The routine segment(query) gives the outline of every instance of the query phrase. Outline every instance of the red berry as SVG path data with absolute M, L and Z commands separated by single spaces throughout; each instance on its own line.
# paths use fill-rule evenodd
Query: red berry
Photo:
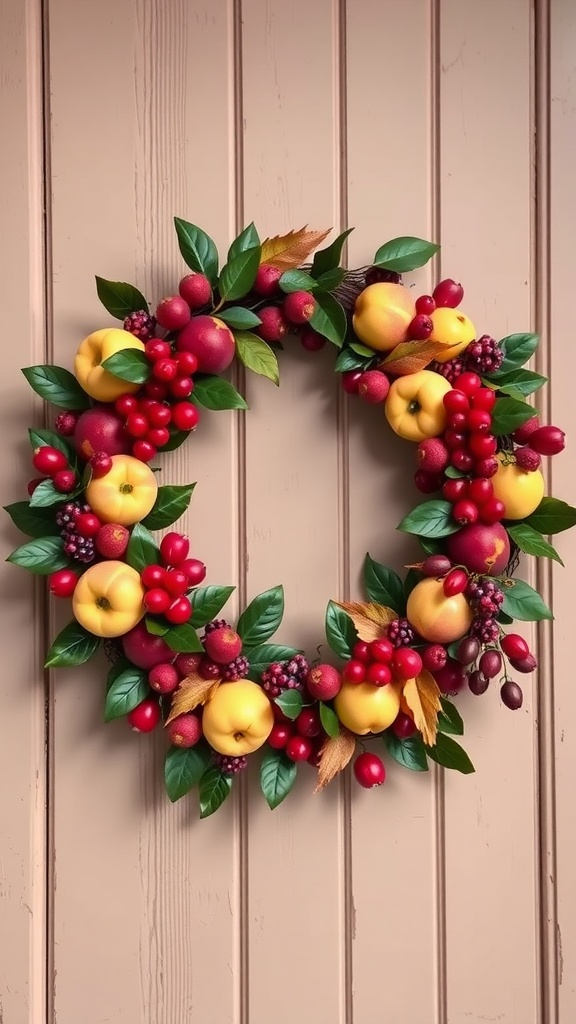
M 147 417 L 141 412 L 131 412 L 127 417 L 125 429 L 130 436 L 136 438 L 144 437 L 147 433 L 149 429 L 149 423 Z
M 164 536 L 160 544 L 160 551 L 161 557 L 165 565 L 178 566 L 187 559 L 190 543 L 187 537 L 177 532 L 172 531 Z
M 496 453 L 497 447 L 497 442 L 496 438 L 489 434 L 485 433 L 472 433 L 468 440 L 468 449 L 475 460 L 481 460 L 490 459 Z
M 378 662 L 386 664 L 390 663 L 394 650 L 394 646 L 388 638 L 384 637 L 380 637 L 370 642 L 369 647 L 370 655 L 372 659 Z
M 187 351 L 179 351 L 175 356 L 178 368 L 178 372 L 179 376 L 189 377 L 198 371 L 198 361 L 197 357 L 193 352 Z
M 449 452 L 443 441 L 439 438 L 427 438 L 419 443 L 417 450 L 417 456 L 420 468 L 426 472 L 435 474 L 443 471 L 449 463 Z
M 289 725 L 278 722 L 273 726 L 267 741 L 270 747 L 274 749 L 281 749 L 285 748 L 288 741 L 292 735 L 292 731 Z
M 88 538 L 96 536 L 100 529 L 101 525 L 100 521 L 97 516 L 92 513 L 82 513 L 75 521 L 75 530 L 81 537 Z
M 185 594 L 189 587 L 188 577 L 183 571 L 176 569 L 172 569 L 165 574 L 164 585 L 169 594 L 175 597 L 179 597 Z
M 68 459 L 62 452 L 55 448 L 50 446 L 43 446 L 36 449 L 34 453 L 32 462 L 35 469 L 40 473 L 53 477 L 59 472 L 68 469 Z
M 155 402 L 153 406 L 148 409 L 147 416 L 148 421 L 151 427 L 155 428 L 168 426 L 171 420 L 171 411 L 169 406 L 158 402 Z
M 463 392 L 469 397 L 475 394 L 482 386 L 481 378 L 477 374 L 470 372 L 464 372 L 456 378 L 453 384 L 454 388 Z
M 460 433 L 466 429 L 467 419 L 466 413 L 462 412 L 458 412 L 450 415 L 447 421 L 447 427 L 452 430 L 456 431 Z
M 499 464 L 497 460 L 493 458 L 485 458 L 487 459 L 482 459 L 476 462 L 474 466 L 474 472 L 476 476 L 488 479 L 495 475 L 498 469 Z
M 494 649 L 488 649 L 481 655 L 479 663 L 479 669 L 486 678 L 491 679 L 499 675 L 502 669 L 502 658 L 499 652 Z
M 478 519 L 479 512 L 477 507 L 473 502 L 468 499 L 462 499 L 454 504 L 452 511 L 453 519 L 462 526 L 475 523 Z
M 144 415 L 148 420 L 148 416 L 151 410 L 156 409 L 160 401 L 152 397 L 148 396 L 140 399 L 138 405 L 138 412 Z
M 462 449 L 458 449 L 453 451 L 452 452 L 450 462 L 453 467 L 463 472 L 469 472 L 473 465 L 473 460 L 470 454 L 466 451 Z
M 390 667 L 386 664 L 374 662 L 367 667 L 365 681 L 377 686 L 383 686 L 389 684 L 392 679 L 392 673 Z
M 512 437 L 515 442 L 520 445 L 527 443 L 529 438 L 540 426 L 540 421 L 538 415 L 535 415 L 519 427 L 512 433 Z
M 443 485 L 442 490 L 443 497 L 450 502 L 455 503 L 464 497 L 468 491 L 468 482 L 462 478 L 457 479 L 447 479 Z
M 283 302 L 283 310 L 286 317 L 292 324 L 299 325 L 307 323 L 311 318 L 316 308 L 316 302 L 312 293 L 303 290 L 299 290 L 286 295 Z
M 286 755 L 294 762 L 305 761 L 312 754 L 313 746 L 311 740 L 305 737 L 297 735 L 292 735 L 288 741 L 285 748 Z
M 78 414 L 72 411 L 63 411 L 55 418 L 55 430 L 62 436 L 68 437 L 73 435 L 75 430 L 78 418 Z
M 192 614 L 192 605 L 186 597 L 182 596 L 175 599 L 165 613 L 167 620 L 174 624 L 182 624 L 187 622 L 190 618 Z
M 491 412 L 496 402 L 496 391 L 490 388 L 482 387 L 471 396 L 471 404 L 473 409 Z
M 149 564 L 141 571 L 141 579 L 142 583 L 146 588 L 163 587 L 166 574 L 166 570 L 158 564 Z
M 179 294 L 186 302 L 191 311 L 195 311 L 210 303 L 212 296 L 212 290 L 210 282 L 204 274 L 198 273 L 191 273 L 182 278 L 179 284 Z
M 63 469 L 56 473 L 53 478 L 53 485 L 56 490 L 62 493 L 68 493 L 74 490 L 78 483 L 78 476 L 72 469 Z
M 265 341 L 269 343 L 275 344 L 281 341 L 287 331 L 289 326 L 281 309 L 276 306 L 265 306 L 258 311 L 258 315 L 261 321 L 256 330 L 258 335 Z
M 200 416 L 197 407 L 191 403 L 187 402 L 182 402 L 175 404 L 172 408 L 172 421 L 175 427 L 179 430 L 191 430 L 195 428 L 199 422 Z
M 517 634 L 510 633 L 505 635 L 501 638 L 501 648 L 508 658 L 521 659 L 526 658 L 530 653 L 529 646 L 524 638 Z
M 403 712 L 399 712 L 391 727 L 392 731 L 397 738 L 401 739 L 406 739 L 413 735 L 416 730 L 416 727 L 412 718 L 407 714 Z
M 433 323 L 430 317 L 426 314 L 418 313 L 412 320 L 409 325 L 407 330 L 409 339 L 414 340 L 425 340 L 429 338 L 433 329 Z
M 163 358 L 154 363 L 152 371 L 154 377 L 161 382 L 168 382 L 172 381 L 176 378 L 178 371 L 178 366 L 175 360 L 170 358 Z
M 72 596 L 78 581 L 78 575 L 70 569 L 65 568 L 54 572 L 50 575 L 48 581 L 50 593 L 54 596 L 60 598 L 67 598 Z
M 543 426 L 534 431 L 530 435 L 530 447 L 539 454 L 545 456 L 553 456 L 560 453 L 565 448 L 565 432 L 554 426 Z
M 145 355 L 151 362 L 155 362 L 161 359 L 165 359 L 170 357 L 172 353 L 171 345 L 166 341 L 156 338 L 148 340 L 145 344 Z
M 433 292 L 433 297 L 437 306 L 444 307 L 456 308 L 462 300 L 464 293 L 463 286 L 452 279 L 445 279 L 438 283 Z
M 190 377 L 181 377 L 172 381 L 169 386 L 170 393 L 174 398 L 181 399 L 187 398 L 192 392 L 194 388 L 194 384 Z
M 92 475 L 92 478 L 97 479 L 106 475 L 112 468 L 112 458 L 107 453 L 101 452 L 97 452 L 90 458 L 89 463 Z
M 148 463 L 157 456 L 157 448 L 147 440 L 139 439 L 134 442 L 132 449 L 132 453 L 134 457 L 143 462 Z
M 503 520 L 505 513 L 505 504 L 497 498 L 493 497 L 480 506 L 479 513 L 480 521 L 485 525 L 492 525 Z
M 420 492 L 426 494 L 435 492 L 440 489 L 442 478 L 442 474 L 434 473 L 429 473 L 422 469 L 418 469 L 414 475 L 414 481 L 415 485 Z
M 530 447 L 528 446 L 523 446 L 515 450 L 514 454 L 517 466 L 527 472 L 533 472 L 539 469 L 541 462 L 541 456 Z
M 327 339 L 311 327 L 306 326 L 302 330 L 300 336 L 301 345 L 306 351 L 313 352 L 319 351 L 325 347 Z
M 465 682 L 465 668 L 453 658 L 447 658 L 446 665 L 442 668 L 435 670 L 434 677 L 442 693 L 447 694 L 456 692 L 462 688 Z
M 521 659 L 511 658 L 510 663 L 515 670 L 524 673 L 532 673 L 537 667 L 537 660 L 531 653 L 524 658 Z
M 489 479 L 481 478 L 477 478 L 470 481 L 468 485 L 468 498 L 478 506 L 482 505 L 493 497 L 494 489 L 492 484 Z
M 165 399 L 167 395 L 167 385 L 153 379 L 146 383 L 144 387 L 147 396 L 157 402 L 159 402 Z
M 447 429 L 444 435 L 444 440 L 447 448 L 451 450 L 464 449 L 466 438 L 464 434 Z
M 364 752 L 357 757 L 354 763 L 354 774 L 357 781 L 363 788 L 369 789 L 383 784 L 386 776 L 385 767 L 381 759 L 376 755 L 368 752 Z
M 446 576 L 443 581 L 443 589 L 445 596 L 450 597 L 455 596 L 464 592 L 468 585 L 468 576 L 465 571 L 459 568 L 453 568 Z
M 361 662 L 353 659 L 345 664 L 342 675 L 344 679 L 348 682 L 360 684 L 365 681 L 366 673 L 366 666 Z
M 259 295 L 263 297 L 271 297 L 279 291 L 278 284 L 283 271 L 269 264 L 264 263 L 259 266 L 253 286 L 254 291 Z
M 363 372 L 359 370 L 345 371 L 341 376 L 343 390 L 349 394 L 358 394 L 358 388 L 359 382 L 363 374 Z
M 206 567 L 204 563 L 197 559 L 186 559 L 178 566 L 182 571 L 186 573 L 190 587 L 197 586 L 206 578 Z
M 138 407 L 138 399 L 133 394 L 127 394 L 119 397 L 115 403 L 115 409 L 118 414 L 123 417 L 128 417 L 130 413 L 137 411 Z
M 313 738 L 319 735 L 321 731 L 321 723 L 318 711 L 314 708 L 304 708 L 299 714 L 295 721 L 296 729 L 300 736 L 309 738 Z
M 172 601 L 172 596 L 166 590 L 156 587 L 147 591 L 144 597 L 143 602 L 146 610 L 152 614 L 164 614 L 169 607 Z
M 363 662 L 365 664 L 369 664 L 371 660 L 370 645 L 364 641 L 358 641 L 354 646 L 352 651 L 353 659 Z
M 418 652 L 408 647 L 401 647 L 394 651 L 392 658 L 391 666 L 395 676 L 402 681 L 414 678 L 420 674 L 423 667 L 422 658 Z
M 390 389 L 390 383 L 386 374 L 378 370 L 370 370 L 361 374 L 358 384 L 357 392 L 360 398 L 369 403 L 374 404 L 378 404 L 384 402 Z
M 439 644 L 432 644 L 424 648 L 422 655 L 423 667 L 430 672 L 434 672 L 444 667 L 447 661 L 448 655 L 445 647 Z
M 177 688 L 180 680 L 179 674 L 174 665 L 167 663 L 160 663 L 152 668 L 148 675 L 148 681 L 151 688 L 162 694 L 171 693 Z
M 492 418 L 489 412 L 481 409 L 471 409 L 467 417 L 467 426 L 470 431 L 476 431 L 482 433 L 487 433 L 490 429 L 492 422 Z
M 188 304 L 180 295 L 168 297 L 162 300 L 156 308 L 155 316 L 159 324 L 167 330 L 178 330 L 184 327 L 191 320 L 191 312 Z
M 40 478 L 35 478 L 29 481 L 27 485 L 27 493 L 31 496 L 39 485 L 44 482 L 48 478 L 44 477 L 38 477 Z
M 154 427 L 148 431 L 145 439 L 157 448 L 162 448 L 170 441 L 170 433 L 167 427 Z
M 429 295 L 423 295 L 418 298 L 415 303 L 416 313 L 428 316 L 436 310 L 436 303 L 433 297 Z
M 467 413 L 470 407 L 468 397 L 462 390 L 453 389 L 444 395 L 443 400 L 444 407 L 448 413 Z
M 156 699 L 152 698 L 147 698 L 129 713 L 127 717 L 130 725 L 134 731 L 146 733 L 154 730 L 161 720 L 161 712 L 160 707 Z

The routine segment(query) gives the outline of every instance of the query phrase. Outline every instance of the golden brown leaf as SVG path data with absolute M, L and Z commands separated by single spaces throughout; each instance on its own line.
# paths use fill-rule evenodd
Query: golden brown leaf
M 280 270 L 284 271 L 296 268 L 305 263 L 311 254 L 330 232 L 332 228 L 322 231 L 307 230 L 307 225 L 297 231 L 293 230 L 284 235 L 267 239 L 262 243 L 261 258 L 261 263 L 265 263 L 273 266 Z
M 424 669 L 417 678 L 406 681 L 403 690 L 403 696 L 414 717 L 414 721 L 417 728 L 422 734 L 425 744 L 432 747 L 436 741 L 438 712 L 441 710 L 440 691 L 432 675 Z
M 356 740 L 353 734 L 342 728 L 338 736 L 327 739 L 322 748 L 318 768 L 318 781 L 315 792 L 324 789 L 334 777 L 344 769 L 350 761 L 355 751 Z
M 439 342 L 425 340 L 427 341 L 410 341 L 398 344 L 380 365 L 381 369 L 388 373 L 399 375 L 406 375 L 418 372 L 426 367 L 439 354 L 446 351 L 446 345 Z
M 348 614 L 353 621 L 360 639 L 366 642 L 370 642 L 385 635 L 386 627 L 399 616 L 390 608 L 373 603 L 343 602 L 334 602 Z
M 213 695 L 222 680 L 206 680 L 195 672 L 181 681 L 178 688 L 173 694 L 170 712 L 165 724 L 169 723 L 178 716 L 192 711 L 197 707 L 206 703 Z

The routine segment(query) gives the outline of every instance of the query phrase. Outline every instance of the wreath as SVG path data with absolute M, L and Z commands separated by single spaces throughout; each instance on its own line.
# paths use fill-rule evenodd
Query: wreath
M 79 667 L 103 648 L 111 663 L 106 679 L 105 721 L 124 717 L 135 731 L 150 732 L 162 724 L 170 745 L 165 760 L 165 789 L 173 802 L 198 786 L 201 818 L 220 807 L 254 751 L 260 749 L 260 789 L 272 809 L 288 795 L 303 761 L 314 767 L 321 790 L 351 762 L 358 783 L 368 789 L 385 781 L 384 752 L 408 769 L 426 772 L 430 761 L 468 774 L 475 769 L 456 737 L 463 734 L 463 720 L 452 698 L 464 687 L 479 696 L 497 679 L 502 704 L 513 710 L 522 705 L 522 689 L 510 673 L 531 673 L 538 665 L 523 636 L 504 630 L 515 622 L 553 618 L 538 592 L 514 575 L 521 553 L 562 561 L 546 537 L 576 525 L 576 508 L 546 494 L 540 459 L 563 451 L 565 434 L 555 426 L 543 425 L 526 399 L 546 383 L 546 378 L 524 367 L 539 345 L 535 333 L 513 334 L 500 341 L 478 332 L 460 307 L 464 289 L 450 278 L 439 282 L 431 295 L 416 297 L 400 276 L 426 264 L 439 246 L 415 237 L 397 237 L 378 248 L 371 266 L 349 272 L 340 266 L 347 230 L 325 248 L 317 249 L 328 233 L 303 229 L 262 241 L 252 223 L 233 241 L 222 269 L 213 240 L 196 225 L 175 218 L 179 249 L 190 272 L 179 282 L 178 293 L 162 300 L 151 315 L 145 296 L 129 284 L 96 278 L 98 295 L 107 311 L 124 324 L 94 331 L 79 344 L 73 371 L 48 364 L 22 370 L 33 391 L 59 409 L 53 429 L 29 429 L 36 477 L 28 484 L 29 499 L 6 506 L 14 524 L 29 538 L 7 560 L 47 578 L 50 594 L 71 600 L 73 619 L 55 638 L 46 656 L 46 668 Z M 337 664 L 309 661 L 302 650 L 271 641 L 282 622 L 284 599 L 281 585 L 255 596 L 234 625 L 219 617 L 234 587 L 204 584 L 206 569 L 183 534 L 171 529 L 158 541 L 152 533 L 171 527 L 188 508 L 194 485 L 159 485 L 153 464 L 158 453 L 177 449 L 197 427 L 203 410 L 246 410 L 247 402 L 224 375 L 234 360 L 279 384 L 277 351 L 292 333 L 310 353 L 330 342 L 337 354 L 335 369 L 347 394 L 381 406 L 391 430 L 416 445 L 415 487 L 427 497 L 403 518 L 397 529 L 413 535 L 422 549 L 404 578 L 367 555 L 364 566 L 365 602 L 329 601 L 324 630 Z

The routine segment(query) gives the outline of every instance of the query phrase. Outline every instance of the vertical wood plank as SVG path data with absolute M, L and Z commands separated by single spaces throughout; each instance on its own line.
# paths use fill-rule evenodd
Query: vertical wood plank
M 248 597 L 282 581 L 286 591 L 286 613 L 279 639 L 305 649 L 312 660 L 322 639 L 326 601 L 339 593 L 338 448 L 333 351 L 305 354 L 295 337 L 287 336 L 281 362 L 281 384 L 278 392 L 269 381 L 247 380 L 247 393 L 251 409 L 246 418 L 246 481 L 248 536 Z M 271 1019 L 287 1024 L 303 1013 L 322 1024 L 343 1020 L 343 929 L 342 824 L 337 792 L 312 797 L 316 773 L 304 763 L 295 792 L 272 817 L 254 783 L 250 805 L 248 882 L 249 1024 L 264 1024 Z M 335 172 L 338 130 L 334 112 L 337 104 L 336 5 L 327 0 L 311 5 L 301 0 L 286 5 L 276 0 L 251 0 L 243 5 L 244 221 L 255 219 L 264 237 L 302 226 L 325 227 L 337 224 L 339 200 Z M 308 977 L 313 969 L 314 984 L 306 987 L 286 983 L 287 971 L 291 979 Z
M 463 308 L 470 315 L 478 331 L 499 337 L 529 327 L 531 319 L 531 153 L 532 141 L 531 12 L 527 0 L 480 6 L 441 0 L 441 206 L 442 276 L 459 276 L 466 290 Z M 513 716 L 500 704 L 497 685 L 480 700 L 464 694 L 460 700 L 466 723 L 465 744 L 479 773 L 472 777 L 446 775 L 446 874 L 447 1016 L 453 1024 L 493 1017 L 509 1024 L 528 1024 L 538 1019 L 538 830 L 532 677 L 521 677 L 526 696 L 523 709 Z
M 3 781 L 0 798 L 0 1021 L 40 1022 L 45 1013 L 45 824 L 46 778 L 44 720 L 44 683 L 41 654 L 44 636 L 44 605 L 33 579 L 15 566 L 6 566 L 0 591 L 1 613 L 0 624 L 5 669 L 0 680 L 0 771 Z M 43 262 L 43 85 L 42 24 L 39 4 L 6 0 L 0 6 L 0 129 L 3 138 L 11 140 L 2 160 L 0 273 L 4 332 L 2 387 L 4 455 L 3 464 L 4 502 L 26 500 L 26 482 L 33 474 L 26 432 L 29 425 L 42 423 L 43 409 L 21 378 L 20 366 L 46 362 L 45 309 Z M 26 539 L 3 515 L 2 529 L 2 560 Z
M 434 230 L 433 163 L 431 128 L 431 12 L 426 0 L 401 5 L 390 2 L 374 5 L 367 1 L 349 6 L 347 32 L 348 90 L 348 222 L 356 226 L 348 247 L 350 267 L 369 264 L 378 246 L 388 239 L 408 233 L 431 239 Z M 435 915 L 442 912 L 435 889 L 436 825 L 432 778 L 407 771 L 388 758 L 380 740 L 367 747 L 384 758 L 389 776 L 381 789 L 364 792 L 352 781 L 352 896 L 355 925 L 353 948 L 354 1021 L 371 1021 L 379 1013 L 398 1021 L 434 1021 L 437 973 L 442 963 L 436 944 Z M 349 493 L 350 573 L 353 599 L 365 599 L 360 577 L 365 553 L 399 571 L 416 556 L 413 542 L 394 532 L 396 524 L 419 497 L 412 484 L 413 446 L 395 436 L 388 426 L 381 407 L 367 407 L 355 398 L 349 400 Z M 430 273 L 424 272 L 409 277 L 417 295 L 429 291 Z

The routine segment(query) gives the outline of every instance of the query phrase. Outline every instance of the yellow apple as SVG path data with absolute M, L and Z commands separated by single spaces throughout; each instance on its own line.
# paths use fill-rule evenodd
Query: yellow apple
M 386 417 L 391 427 L 400 437 L 416 442 L 440 435 L 446 427 L 447 415 L 443 402 L 444 395 L 452 389 L 450 383 L 441 375 L 428 370 L 422 370 L 415 373 L 399 377 L 391 385 L 384 407 Z
M 524 470 L 502 452 L 496 456 L 500 466 L 491 480 L 494 490 L 494 497 L 503 502 L 505 509 L 504 518 L 514 520 L 524 519 L 536 510 L 544 495 L 545 489 L 544 478 L 540 470 L 530 471 Z
M 106 328 L 94 332 L 82 341 L 76 353 L 74 364 L 74 373 L 84 391 L 93 398 L 102 402 L 113 402 L 122 395 L 138 391 L 141 385 L 122 380 L 103 368 L 101 364 L 111 356 L 124 349 L 135 349 L 144 353 L 145 345 L 130 332 L 116 328 Z
M 375 350 L 387 352 L 408 338 L 408 327 L 415 314 L 414 298 L 408 288 L 396 283 L 380 282 L 369 286 L 360 293 L 356 301 L 353 319 L 353 328 L 358 338 L 365 344 Z
M 143 603 L 144 589 L 137 571 L 123 562 L 108 560 L 91 566 L 82 574 L 75 588 L 72 600 L 74 617 L 85 629 L 97 636 L 109 638 L 121 636 L 131 630 L 142 618 L 145 611 Z
M 274 720 L 271 704 L 264 690 L 258 684 L 245 679 L 221 684 L 205 706 L 202 721 L 202 727 L 205 737 L 214 749 L 227 756 L 242 756 L 250 753 L 263 745 L 271 732 Z
M 397 716 L 400 706 L 400 691 L 394 684 L 379 686 L 369 683 L 357 683 L 344 682 L 334 701 L 335 710 L 341 723 L 352 732 L 361 735 L 380 732 L 389 727 Z
M 447 345 L 446 353 L 435 354 L 435 361 L 442 363 L 455 358 L 464 351 L 476 337 L 476 331 L 473 323 L 466 315 L 457 309 L 446 307 L 439 307 L 430 315 L 433 325 L 433 329 L 429 340 Z
M 463 593 L 448 597 L 444 594 L 443 581 L 433 578 L 427 578 L 420 581 L 411 592 L 407 604 L 407 618 L 416 631 L 425 639 L 433 643 L 447 644 L 466 635 L 472 623 L 472 611 Z
M 156 477 L 148 465 L 131 456 L 125 455 L 112 456 L 112 467 L 105 476 L 92 479 L 86 489 L 86 499 L 92 510 L 102 522 L 130 526 L 145 518 L 151 510 L 156 500 L 158 489 Z

